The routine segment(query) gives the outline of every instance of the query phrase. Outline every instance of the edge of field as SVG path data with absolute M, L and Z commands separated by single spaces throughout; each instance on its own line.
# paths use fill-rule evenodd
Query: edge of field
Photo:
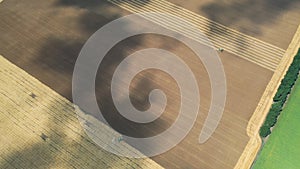
M 298 51 L 300 47 L 300 24 L 290 44 L 278 66 L 275 71 L 260 100 L 257 107 L 248 123 L 247 129 L 247 133 L 250 138 L 244 150 L 235 166 L 235 169 L 246 168 L 250 168 L 262 144 L 261 139 L 259 135 L 259 130 L 265 119 L 273 102 L 273 98 L 275 95 L 280 84 L 280 83 Z
M 300 149 L 293 147 L 298 144 L 300 137 L 300 133 L 296 132 L 300 125 L 299 121 L 300 119 L 300 115 L 298 111 L 300 107 L 299 103 L 300 97 L 300 78 L 298 78 L 295 83 L 277 122 L 275 127 L 273 128 L 272 133 L 269 137 L 267 142 L 265 142 L 262 148 L 256 158 L 252 166 L 253 169 L 257 169 L 266 168 L 266 169 L 273 168 L 278 168 L 299 169 L 300 165 L 297 154 L 300 154 Z
M 97 122 L 93 123 L 100 130 L 90 130 L 86 124 L 81 124 L 78 120 L 82 117 L 77 114 L 79 110 L 75 111 L 75 105 L 64 97 L 31 75 L 8 60 L 0 54 L 0 133 L 6 135 L 4 140 L 0 136 L 0 168 L 41 168 L 37 166 L 44 168 L 91 168 L 98 166 L 97 168 L 147 168 L 151 169 L 164 168 L 150 158 L 129 158 L 125 156 L 119 156 L 112 153 L 101 147 L 96 145 L 86 133 L 86 131 L 104 134 L 106 137 L 97 138 L 104 142 L 108 142 L 120 135 L 100 121 L 89 115 L 85 115 L 85 118 Z M 131 154 L 141 155 L 139 151 L 125 142 L 118 142 L 118 144 L 109 145 L 114 152 L 122 152 L 126 155 L 126 150 Z M 44 153 L 39 152 L 43 148 Z M 11 126 L 7 127 L 8 123 Z M 38 117 L 35 116 L 39 113 Z

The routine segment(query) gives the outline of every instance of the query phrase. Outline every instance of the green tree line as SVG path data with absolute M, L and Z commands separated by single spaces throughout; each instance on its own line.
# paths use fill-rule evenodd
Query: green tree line
M 298 52 L 289 68 L 281 82 L 281 83 L 273 99 L 273 103 L 265 120 L 263 124 L 260 129 L 260 136 L 264 138 L 268 136 L 271 132 L 271 127 L 272 127 L 276 124 L 278 116 L 279 116 L 288 97 L 291 91 L 293 86 L 297 80 L 300 69 L 300 50 L 299 48 Z

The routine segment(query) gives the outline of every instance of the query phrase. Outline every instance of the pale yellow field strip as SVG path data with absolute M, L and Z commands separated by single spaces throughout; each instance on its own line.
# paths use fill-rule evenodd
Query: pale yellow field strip
M 284 54 L 285 50 L 247 35 L 244 34 L 224 26 L 188 10 L 164 0 L 153 0 L 149 1 L 143 0 L 137 0 L 133 1 L 129 0 L 107 0 L 110 2 L 120 7 L 133 13 L 140 13 L 141 16 L 151 21 L 169 29 L 176 31 L 203 43 L 205 43 L 202 39 L 198 39 L 197 33 L 191 29 L 190 29 L 185 25 L 173 22 L 171 18 L 165 17 L 158 17 L 141 14 L 144 12 L 152 12 L 165 13 L 182 18 L 188 21 L 198 27 L 201 31 L 207 35 L 212 42 L 216 48 L 222 48 L 227 51 L 270 70 L 274 71 L 278 65 L 281 59 Z
M 235 167 L 236 169 L 245 168 L 250 168 L 261 146 L 262 142 L 259 133 L 260 128 L 264 121 L 270 109 L 273 102 L 273 99 L 276 93 L 281 81 L 284 77 L 288 69 L 297 53 L 300 46 L 300 24 L 282 60 L 273 75 L 271 80 L 268 85 L 259 103 L 248 124 L 247 129 L 247 134 L 249 135 L 250 139 L 242 154 Z
M 120 157 L 106 151 L 95 144 L 84 132 L 77 118 L 73 105 L 69 101 L 52 90 L 24 71 L 12 64 L 0 55 L 0 146 L 0 168 L 152 168 L 163 168 L 149 158 L 139 159 L 135 159 Z M 100 127 L 98 132 L 105 133 L 106 137 L 100 138 L 104 141 L 110 140 L 119 135 L 102 123 L 98 122 Z M 117 149 L 122 146 L 122 151 L 130 151 L 139 154 L 139 152 L 124 142 L 116 143 L 112 142 L 112 145 L 108 145 L 112 149 Z

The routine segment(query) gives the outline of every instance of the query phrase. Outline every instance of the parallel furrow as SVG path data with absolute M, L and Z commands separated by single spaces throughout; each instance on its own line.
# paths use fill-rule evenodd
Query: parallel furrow
M 151 1 L 151 6 L 155 8 L 148 8 L 150 5 L 146 4 L 143 0 L 137 0 L 134 2 L 138 5 L 141 5 L 146 9 L 150 10 L 147 12 L 162 12 L 167 13 L 187 19 L 195 24 L 200 21 L 206 24 L 203 25 L 209 25 L 209 27 L 205 26 L 198 25 L 200 29 L 204 29 L 203 31 L 207 32 L 208 33 L 212 33 L 217 32 L 215 33 L 221 34 L 225 32 L 232 31 L 229 33 L 237 36 L 242 38 L 240 39 L 246 39 L 243 37 L 251 38 L 252 40 L 256 40 L 266 44 L 265 49 L 265 50 L 269 52 L 273 52 L 273 48 L 278 48 L 276 49 L 283 50 L 275 46 L 271 45 L 271 51 L 270 48 L 270 44 L 267 43 L 256 39 L 246 35 L 240 33 L 229 28 L 223 26 L 215 22 L 209 20 L 197 14 L 191 12 L 181 7 L 176 6 L 166 1 Z M 237 39 L 239 44 L 240 43 L 244 45 L 248 45 L 247 44 L 243 44 L 244 42 L 239 39 Z M 119 2 L 124 2 L 130 5 L 130 2 L 126 1 L 114 0 Z M 177 13 L 179 7 L 184 12 L 180 12 L 180 14 Z M 225 39 L 228 40 L 232 41 L 232 39 Z M 215 32 L 210 32 L 213 31 Z
M 222 48 L 227 51 L 245 59 L 249 61 L 257 64 L 267 69 L 274 71 L 281 59 L 285 51 L 275 46 L 254 38 L 236 31 L 214 22 L 199 15 L 164 0 L 153 0 L 149 2 L 145 2 L 142 0 L 138 0 L 134 1 L 126 0 L 122 1 L 118 0 L 108 0 L 108 1 L 125 9 L 131 12 L 135 13 L 139 13 L 142 17 L 162 26 L 180 33 L 188 37 L 198 41 L 207 45 L 211 45 L 204 41 L 206 40 L 198 36 L 195 30 L 189 28 L 182 24 L 176 23 L 170 18 L 168 16 L 158 17 L 155 15 L 146 15 L 142 13 L 147 12 L 154 12 L 165 13 L 169 14 L 185 19 L 193 24 L 209 37 L 216 49 L 217 48 Z
M 188 27 L 185 27 L 185 25 L 181 25 L 175 24 L 177 25 L 172 24 L 172 21 L 169 22 L 170 18 L 168 21 L 168 18 L 161 16 L 159 17 L 161 18 L 153 17 L 149 17 L 149 15 L 145 15 L 141 14 L 139 14 L 147 19 L 151 20 L 151 21 L 169 29 L 179 32 L 182 34 L 194 39 L 209 46 L 211 44 L 206 44 L 204 39 L 199 38 L 197 34 L 195 33 L 190 33 L 190 31 Z M 276 63 L 271 63 L 273 62 L 271 61 L 268 62 L 272 62 L 267 64 L 267 62 L 263 60 L 265 59 L 263 58 L 249 57 L 249 55 L 245 55 L 243 58 L 250 61 L 255 63 L 270 70 L 273 70 L 274 67 L 276 67 Z M 233 53 L 234 51 L 230 50 L 232 49 L 230 48 L 225 49 L 229 52 Z M 219 42 L 215 39 L 213 40 L 214 44 L 218 43 Z M 168 22 L 166 22 L 167 20 Z
M 217 23 L 210 20 L 197 14 L 190 11 L 186 9 L 175 5 L 167 1 L 164 0 L 160 1 L 155 0 L 151 1 L 156 3 L 155 4 L 153 3 L 157 8 L 161 8 L 159 7 L 164 6 L 164 10 L 167 10 L 174 11 L 175 10 L 175 13 L 172 14 L 179 14 L 178 12 L 176 13 L 177 12 L 179 8 L 181 11 L 179 16 L 187 18 L 185 19 L 194 18 L 198 21 L 199 20 L 203 20 L 201 21 L 209 23 L 209 25 L 215 25 L 213 26 L 214 30 L 216 28 L 221 30 L 223 32 L 221 32 L 222 34 L 225 29 L 225 31 L 227 30 L 231 32 L 231 34 L 234 34 L 242 37 L 243 36 L 244 36 L 253 40 L 258 41 L 267 45 L 266 48 L 267 46 L 266 50 L 271 49 L 269 48 L 270 46 L 272 50 L 270 51 L 271 53 L 274 48 L 280 50 L 283 50 L 277 47 L 262 41 L 246 35 L 234 30 Z M 144 2 L 140 0 L 137 0 L 136 2 L 141 1 L 139 2 Z M 187 17 L 184 16 L 189 16 Z M 145 5 L 144 3 L 143 5 Z
M 126 4 L 129 5 L 130 5 L 130 4 L 123 1 L 122 4 L 123 2 L 123 6 L 125 4 L 126 6 Z M 144 4 L 140 4 L 138 5 L 143 5 L 144 9 L 146 5 Z M 229 44 L 227 42 L 229 41 L 227 39 L 225 44 Z M 157 12 L 164 12 L 162 11 L 156 11 Z M 274 59 L 275 58 L 270 59 L 273 61 Z M 144 12 L 142 11 L 136 11 L 139 12 Z M 149 10 L 151 11 L 155 11 L 155 10 Z M 163 23 L 165 23 L 164 21 Z M 136 2 L 137 4 L 137 1 Z M 127 6 L 127 7 L 128 7 L 129 6 Z M 149 11 L 148 10 L 148 12 L 149 12 Z M 252 55 L 253 55 L 253 54 L 252 53 Z M 247 56 L 246 55 L 246 57 L 247 57 Z

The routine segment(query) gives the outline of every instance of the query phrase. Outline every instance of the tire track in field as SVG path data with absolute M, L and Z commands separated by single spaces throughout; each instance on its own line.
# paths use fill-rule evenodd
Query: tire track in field
M 129 0 L 107 0 L 110 2 L 121 7 L 122 8 L 134 13 L 150 12 L 154 12 L 167 13 L 175 16 L 180 17 L 190 22 L 199 28 L 203 32 L 207 35 L 214 45 L 215 49 L 222 48 L 229 52 L 272 71 L 276 69 L 281 59 L 284 54 L 285 50 L 247 35 L 234 30 L 212 21 L 197 14 L 181 7 L 173 4 L 165 0 L 150 0 L 152 1 L 138 0 L 133 1 Z M 196 32 L 182 24 L 174 23 L 171 18 L 166 16 L 157 18 L 154 14 L 153 16 L 140 14 L 143 17 L 151 21 L 169 29 L 176 31 L 202 43 L 207 44 L 204 40 L 196 34 Z

